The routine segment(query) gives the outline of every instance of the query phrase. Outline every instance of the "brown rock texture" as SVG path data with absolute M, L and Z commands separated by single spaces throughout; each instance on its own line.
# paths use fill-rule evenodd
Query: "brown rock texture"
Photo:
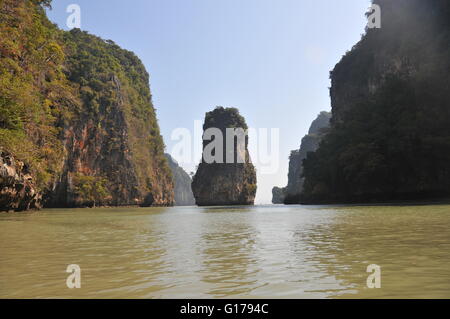
M 0 150 L 0 211 L 18 211 L 32 209 L 39 209 L 41 206 L 41 196 L 37 190 L 32 177 L 26 164 L 16 159 L 9 154 Z

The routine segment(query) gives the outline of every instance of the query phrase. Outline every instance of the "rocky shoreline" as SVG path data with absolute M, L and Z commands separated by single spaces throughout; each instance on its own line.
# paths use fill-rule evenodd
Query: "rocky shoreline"
M 10 154 L 0 150 L 0 211 L 19 211 L 42 208 L 41 199 L 42 201 L 42 196 L 37 189 L 32 176 L 27 165 L 21 161 L 17 160 Z

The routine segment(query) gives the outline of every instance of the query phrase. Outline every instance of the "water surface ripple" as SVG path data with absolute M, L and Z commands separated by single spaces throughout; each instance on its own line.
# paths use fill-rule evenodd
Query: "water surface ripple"
M 35 213 L 18 213 L 0 214 L 0 298 L 338 298 L 450 298 L 450 206 L 440 205 L 422 206 L 315 207 L 307 206 L 270 206 L 199 208 L 195 207 L 66 209 L 45 210 Z M 378 264 L 382 271 L 382 289 L 367 289 L 366 284 L 368 264 Z M 69 264 L 78 264 L 81 268 L 81 289 L 66 288 L 66 269 Z

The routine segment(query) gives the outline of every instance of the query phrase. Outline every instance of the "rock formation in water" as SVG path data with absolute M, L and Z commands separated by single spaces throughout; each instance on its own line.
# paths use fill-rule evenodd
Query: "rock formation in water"
M 29 0 L 20 1 L 4 0 L 0 2 L 0 102 L 0 147 L 6 152 L 13 154 L 16 160 L 24 161 L 28 174 L 34 179 L 35 191 L 42 195 L 42 203 L 48 207 L 56 207 L 106 205 L 171 205 L 173 201 L 173 184 L 170 169 L 164 154 L 164 145 L 159 129 L 148 83 L 149 76 L 140 60 L 131 52 L 122 49 L 111 41 L 106 41 L 77 29 L 67 32 L 59 30 L 48 20 L 43 9 L 51 1 Z M 29 207 L 24 201 L 19 207 Z
M 284 203 L 285 195 L 285 187 L 283 188 L 277 187 L 273 187 L 272 192 L 272 203 L 275 204 L 282 204 Z
M 202 160 L 193 179 L 192 188 L 197 205 L 202 206 L 235 205 L 253 205 L 256 193 L 256 170 L 251 162 L 248 150 L 248 136 L 241 138 L 234 137 L 234 148 L 226 148 L 227 140 L 231 146 L 232 140 L 227 137 L 227 128 L 234 129 L 248 130 L 247 125 L 244 118 L 240 115 L 238 110 L 234 108 L 228 108 L 218 107 L 210 112 L 206 113 L 205 120 L 203 127 L 204 132 L 210 129 L 217 129 L 223 139 L 223 143 L 209 153 L 211 143 L 220 142 L 222 139 L 215 135 L 211 140 L 203 140 L 203 155 Z M 215 161 L 208 160 L 204 160 L 211 154 L 216 156 Z M 222 147 L 222 152 L 220 152 L 220 147 Z
M 375 0 L 381 9 L 381 29 L 368 29 L 360 41 L 344 56 L 331 73 L 332 126 L 317 151 L 309 154 L 304 163 L 305 184 L 301 197 L 303 203 L 320 203 L 375 202 L 450 198 L 450 171 L 448 167 L 450 160 L 450 116 L 449 111 L 450 89 L 450 2 L 438 0 Z
M 321 112 L 318 116 L 312 123 L 309 129 L 308 134 L 304 136 L 301 142 L 300 149 L 292 151 L 289 160 L 288 185 L 284 188 L 275 187 L 272 192 L 274 196 L 272 200 L 273 203 L 277 203 L 281 202 L 287 204 L 298 204 L 300 201 L 300 193 L 302 192 L 304 180 L 303 175 L 303 160 L 307 157 L 307 153 L 316 151 L 322 138 L 323 138 L 326 128 L 328 128 L 330 123 L 331 113 L 327 112 Z
M 195 205 L 195 199 L 193 195 L 191 187 L 192 181 L 191 177 L 185 172 L 183 168 L 179 166 L 177 162 L 174 160 L 170 154 L 165 154 L 172 172 L 174 184 L 174 206 L 190 206 Z

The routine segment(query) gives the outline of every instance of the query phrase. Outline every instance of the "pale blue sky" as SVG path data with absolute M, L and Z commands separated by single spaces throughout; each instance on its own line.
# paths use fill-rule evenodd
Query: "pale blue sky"
M 193 130 L 195 120 L 203 120 L 205 113 L 218 105 L 237 107 L 246 119 L 249 126 L 256 128 L 280 128 L 280 165 L 276 174 L 264 175 L 258 170 L 258 184 L 257 203 L 270 203 L 272 186 L 283 186 L 287 183 L 288 157 L 291 150 L 298 147 L 312 120 L 323 110 L 330 110 L 329 87 L 329 72 L 345 53 L 359 40 L 367 22 L 364 14 L 370 4 L 369 0 L 132 0 L 53 0 L 53 10 L 48 13 L 51 20 L 66 30 L 67 6 L 73 3 L 81 6 L 81 28 L 106 39 L 111 39 L 124 48 L 135 52 L 141 59 L 149 72 L 153 99 L 164 140 L 169 152 L 176 142 L 171 140 L 171 133 L 176 128 L 183 127 Z M 193 170 L 196 163 L 183 165 L 188 172 Z

